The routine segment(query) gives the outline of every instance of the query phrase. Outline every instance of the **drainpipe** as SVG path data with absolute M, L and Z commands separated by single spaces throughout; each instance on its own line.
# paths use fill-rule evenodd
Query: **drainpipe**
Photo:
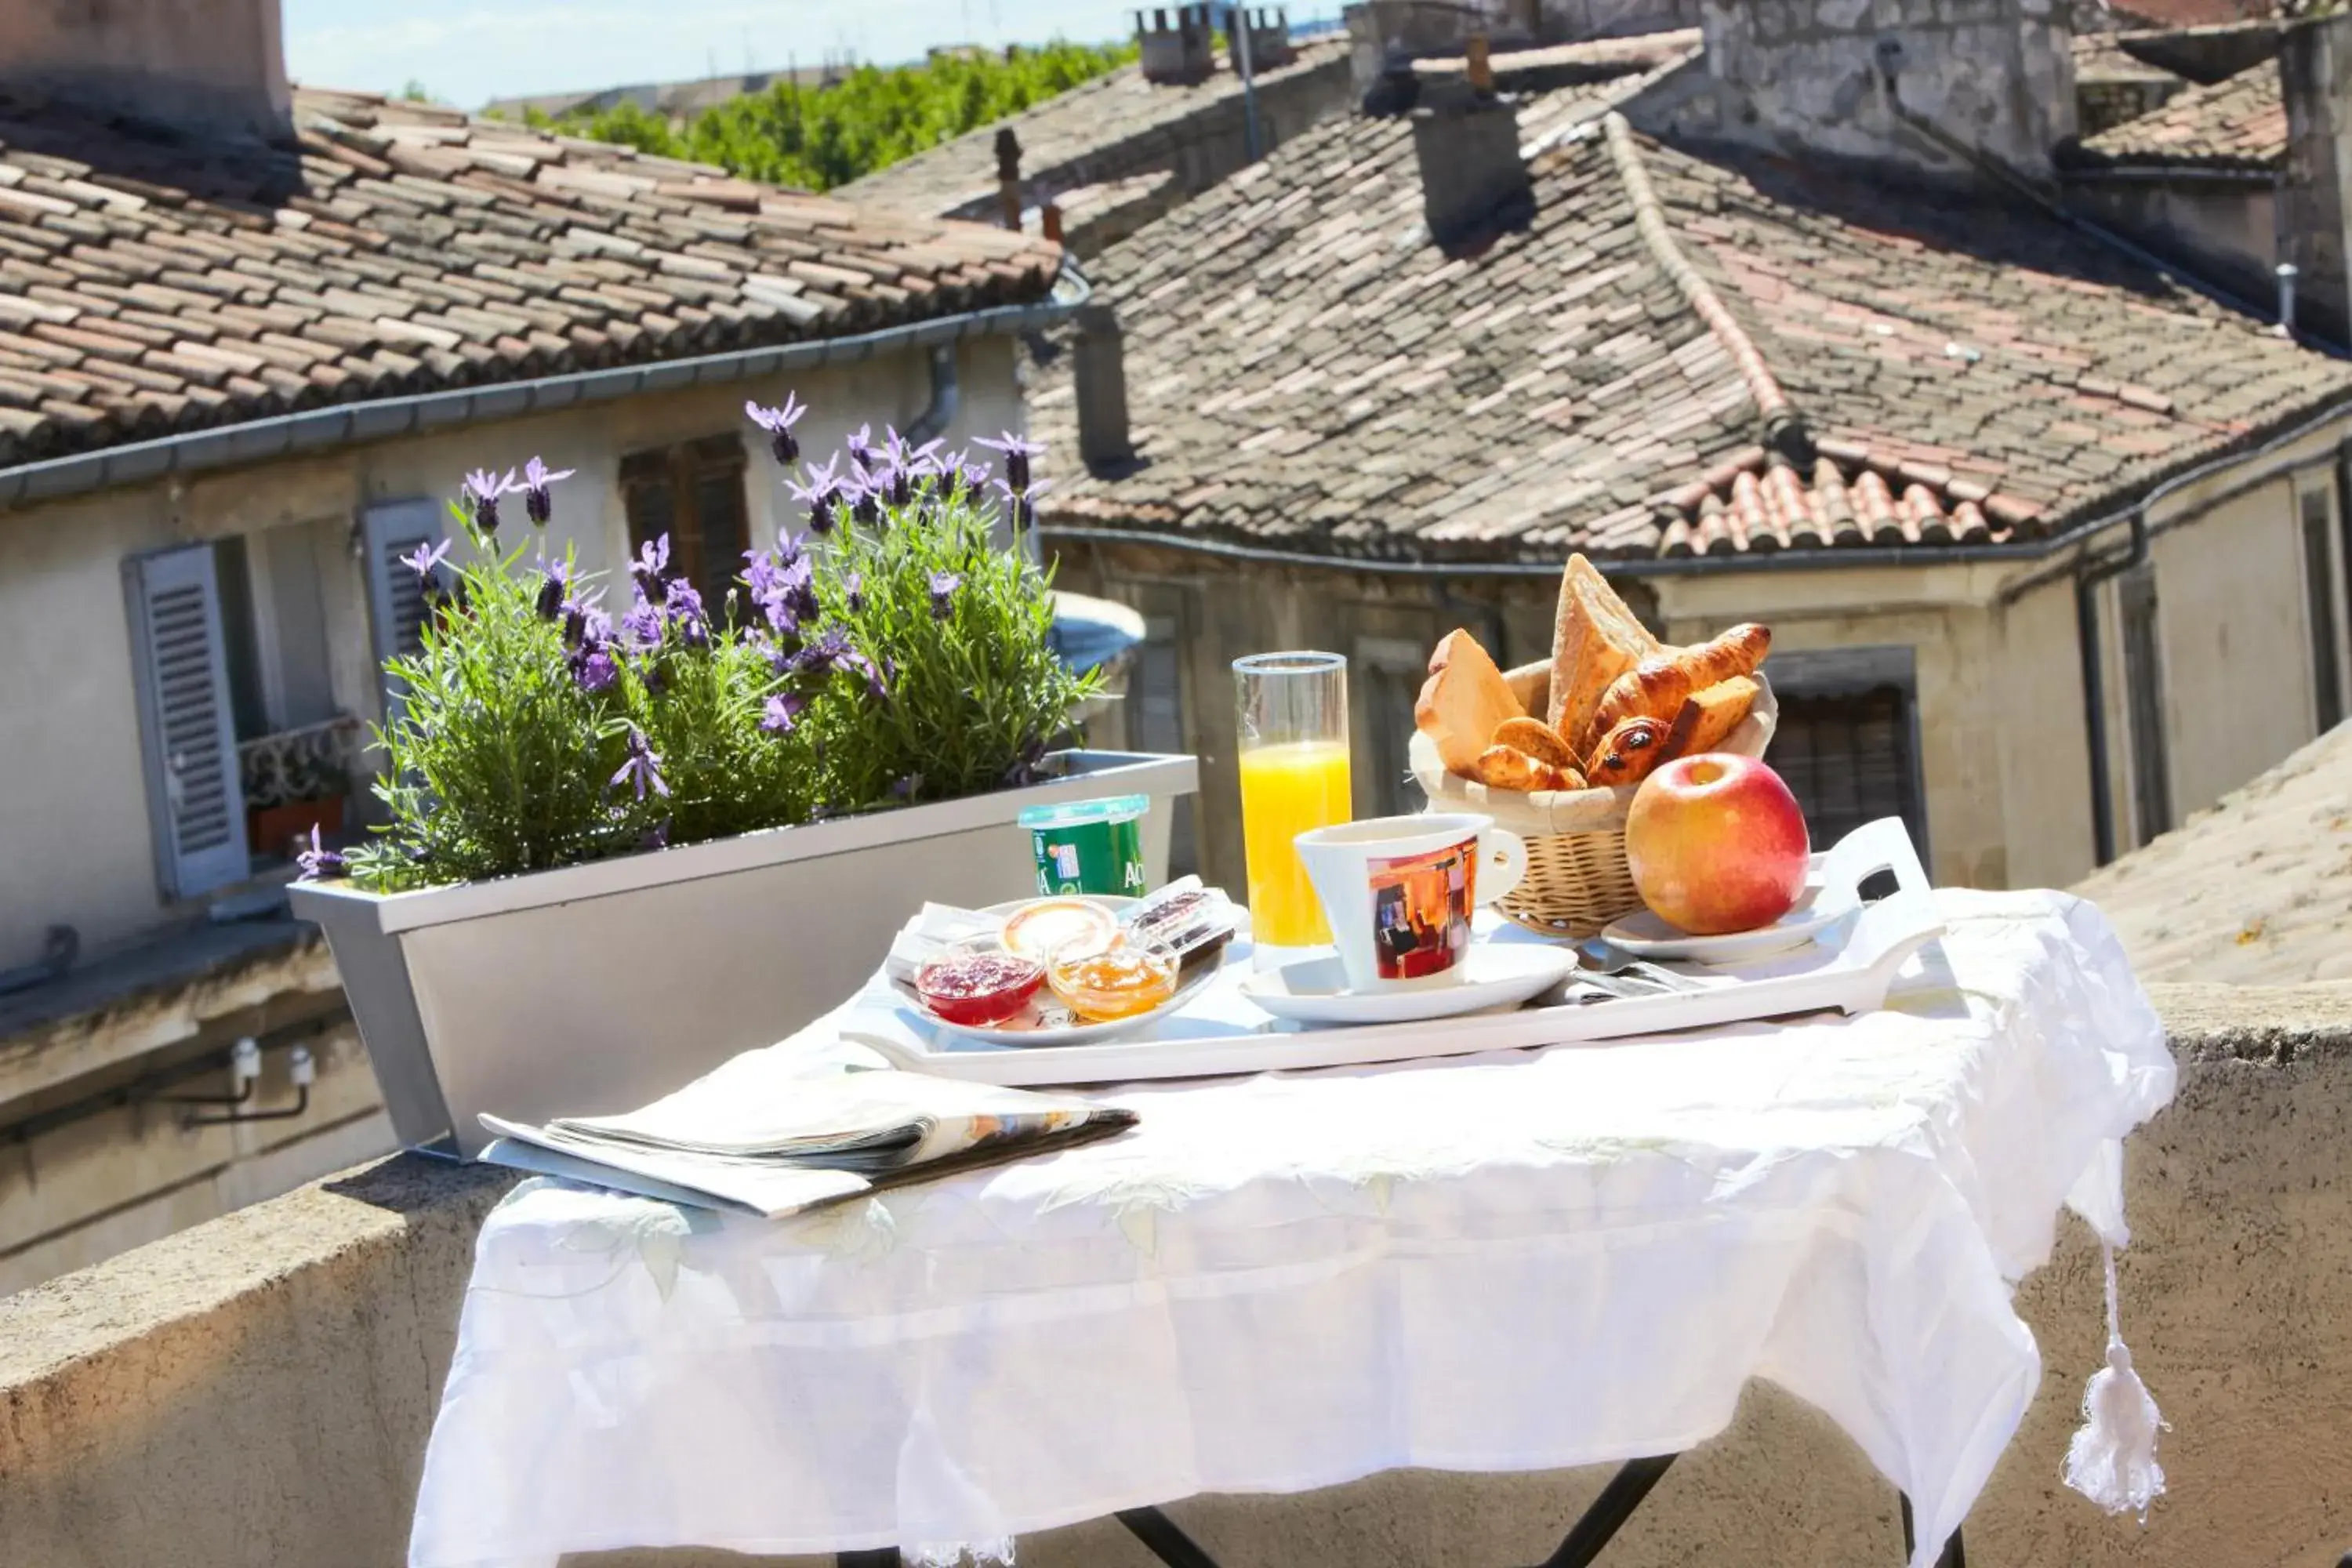
M 2293 264 L 2280 263 L 2274 268 L 2278 288 L 2278 319 L 2277 329 L 2280 335 L 2291 340 L 2294 337 L 2295 288 L 2298 270 Z
M 1245 144 L 1245 159 L 1253 163 L 1260 158 L 1262 143 L 1251 49 L 1252 19 L 1246 7 L 1228 6 L 1227 15 L 1229 26 L 1234 27 L 1244 96 Z
M 2104 678 L 2096 596 L 2099 584 L 2145 563 L 2149 556 L 2149 535 L 2145 505 L 2131 513 L 2128 548 L 2119 555 L 2094 565 L 2086 556 L 2074 574 L 2079 651 L 2084 691 L 2085 733 L 2089 755 L 2095 864 L 2103 867 L 2116 858 L 2116 830 L 2112 796 L 2112 777 L 2104 697 Z
M 919 447 L 942 435 L 957 416 L 960 405 L 960 387 L 957 353 L 954 342 L 938 342 L 930 348 L 929 358 L 931 395 L 928 406 L 909 424 L 904 437 L 910 445 Z

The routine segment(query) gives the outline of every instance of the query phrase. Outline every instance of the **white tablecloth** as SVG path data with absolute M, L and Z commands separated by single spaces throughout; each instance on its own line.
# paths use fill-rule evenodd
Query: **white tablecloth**
M 1885 1012 L 1639 1041 L 1116 1091 L 1144 1121 L 1120 1139 L 774 1224 L 531 1180 L 487 1222 L 415 1518 L 411 1568 L 550 1564 L 562 1551 L 694 1543 L 773 1553 L 986 1542 L 1200 1493 L 1306 1490 L 1404 1465 L 1486 1471 L 1557 1468 L 1685 1449 L 1724 1427 L 1748 1378 L 1769 1378 L 1826 1411 L 1916 1506 L 1921 1568 L 1969 1510 L 2038 1386 L 2038 1349 L 2011 1304 L 2012 1282 L 2046 1258 L 2062 1203 L 2122 1241 L 2119 1139 L 2169 1100 L 2175 1075 L 2158 1025 L 2102 915 L 2064 895 L 1938 893 L 1952 931 L 1913 963 Z

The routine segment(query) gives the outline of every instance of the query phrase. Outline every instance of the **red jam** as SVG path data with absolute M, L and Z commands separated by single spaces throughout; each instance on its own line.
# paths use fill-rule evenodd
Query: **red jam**
M 944 1021 L 969 1027 L 1002 1023 L 1022 1011 L 1045 978 L 1044 966 L 1034 961 L 1004 951 L 968 949 L 951 951 L 926 963 L 917 975 L 916 989 L 929 1010 Z

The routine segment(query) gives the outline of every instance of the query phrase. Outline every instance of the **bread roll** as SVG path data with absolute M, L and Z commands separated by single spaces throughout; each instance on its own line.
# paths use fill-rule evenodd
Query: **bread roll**
M 1528 793 L 1581 786 L 1569 783 L 1570 772 L 1508 745 L 1497 744 L 1487 747 L 1477 758 L 1471 776 L 1489 788 Z
M 1573 769 L 1579 765 L 1578 758 L 1560 736 L 1542 721 L 1530 716 L 1508 720 L 1498 727 L 1492 737 L 1494 743 L 1512 747 L 1559 769 Z
M 1742 675 L 1699 690 L 1690 700 L 1698 711 L 1687 752 L 1692 754 L 1717 750 L 1748 715 L 1760 689 L 1757 680 Z
M 1495 731 L 1507 721 L 1526 716 L 1524 709 L 1511 694 L 1493 659 L 1467 629 L 1455 629 L 1440 641 L 1433 654 L 1427 679 L 1415 703 L 1416 726 L 1430 735 L 1446 769 L 1461 776 L 1475 777 L 1479 756 L 1491 743 Z
M 1654 654 L 1618 678 L 1601 698 L 1591 722 L 1594 732 L 1605 736 L 1630 718 L 1645 717 L 1669 720 L 1694 693 L 1728 679 L 1751 674 L 1769 653 L 1770 635 L 1765 626 L 1749 623 L 1737 626 L 1703 645 Z

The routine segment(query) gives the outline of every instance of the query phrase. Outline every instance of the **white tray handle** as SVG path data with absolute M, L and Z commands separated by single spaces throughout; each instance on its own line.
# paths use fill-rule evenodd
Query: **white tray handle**
M 1859 903 L 1861 884 L 1881 871 L 1892 872 L 1901 891 L 1927 893 L 1932 886 L 1906 828 L 1900 817 L 1882 817 L 1852 830 L 1821 857 L 1820 874 L 1825 896 L 1842 905 Z

